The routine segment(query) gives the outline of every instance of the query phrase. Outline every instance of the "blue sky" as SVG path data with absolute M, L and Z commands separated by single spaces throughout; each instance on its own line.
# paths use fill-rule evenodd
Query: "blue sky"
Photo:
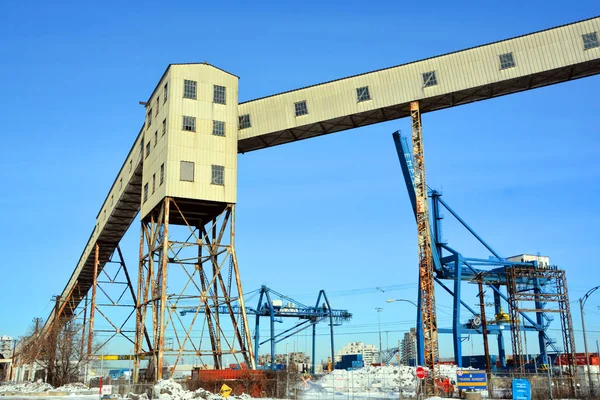
M 598 14 L 597 2 L 510 1 L 482 6 L 480 2 L 411 4 L 399 2 L 304 2 L 300 3 L 198 2 L 52 2 L 26 1 L 0 5 L 0 72 L 3 77 L 3 145 L 0 149 L 0 169 L 5 188 L 0 199 L 1 232 L 0 334 L 23 335 L 33 317 L 48 315 L 51 296 L 61 292 L 94 225 L 94 218 L 143 121 L 144 111 L 137 101 L 147 99 L 168 63 L 206 61 L 240 76 L 240 101 L 436 55 L 591 17 Z M 237 226 L 237 248 L 245 291 L 264 284 L 302 301 L 311 302 L 320 288 L 328 291 L 335 306 L 355 313 L 352 323 L 338 329 L 336 348 L 354 339 L 376 344 L 378 325 L 376 307 L 384 307 L 380 317 L 384 343 L 394 344 L 411 325 L 414 313 L 409 304 L 385 304 L 387 297 L 416 298 L 416 231 L 390 132 L 409 129 L 408 120 L 399 120 L 242 155 L 239 159 Z M 600 282 L 594 272 L 599 216 L 600 138 L 599 76 L 424 115 L 424 128 L 429 186 L 442 189 L 446 200 L 503 255 L 540 252 L 567 271 L 572 302 Z M 600 339 L 600 295 L 594 295 L 586 306 L 589 341 Z M 138 225 L 134 224 L 122 244 L 129 265 L 136 265 Z M 451 242 L 467 253 L 480 251 L 449 225 L 445 232 Z M 440 326 L 450 326 L 448 299 L 440 295 Z M 578 348 L 582 350 L 579 311 L 573 311 Z M 442 355 L 451 355 L 449 341 L 442 340 Z M 321 337 L 319 354 L 324 355 L 326 338 Z M 295 345 L 306 346 L 307 338 L 300 336 Z M 469 354 L 472 342 L 465 342 L 465 354 Z M 474 338 L 475 351 L 481 338 Z

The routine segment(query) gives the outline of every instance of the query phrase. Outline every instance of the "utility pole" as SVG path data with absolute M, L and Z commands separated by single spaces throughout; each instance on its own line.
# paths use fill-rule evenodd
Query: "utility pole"
M 382 362 L 382 344 L 381 329 L 380 314 L 383 309 L 384 308 L 378 307 L 377 306 L 376 310 L 378 314 L 378 321 L 379 341 L 379 362 L 380 366 Z
M 584 345 L 586 361 L 586 367 L 588 379 L 588 382 L 590 394 L 592 394 L 594 390 L 593 388 L 593 384 L 591 376 L 590 365 L 589 355 L 588 351 L 587 338 L 584 317 L 584 303 L 583 299 L 579 299 L 580 307 L 581 318 L 584 341 Z
M 596 286 L 588 291 L 583 297 L 579 299 L 582 326 L 584 343 L 588 381 L 589 389 L 591 394 L 593 394 L 594 390 L 593 384 L 591 376 L 589 355 L 588 351 L 586 330 L 585 326 L 584 315 L 584 306 L 586 302 L 590 295 L 600 288 L 600 286 Z

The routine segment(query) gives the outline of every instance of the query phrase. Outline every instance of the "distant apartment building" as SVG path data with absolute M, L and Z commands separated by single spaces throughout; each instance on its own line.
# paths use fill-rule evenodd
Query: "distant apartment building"
M 289 359 L 289 363 L 295 363 L 299 364 L 310 363 L 311 361 L 310 357 L 303 352 L 291 352 L 288 354 L 275 354 L 275 364 L 286 364 Z M 260 365 L 267 364 L 271 362 L 271 354 L 263 354 L 258 356 L 258 364 Z
M 12 357 L 13 345 L 13 338 L 10 336 L 0 336 L 0 355 L 4 356 L 0 358 L 10 358 Z
M 338 352 L 335 357 L 335 362 L 341 361 L 342 355 L 361 354 L 363 359 L 364 365 L 368 365 L 380 362 L 379 361 L 379 351 L 375 345 L 369 344 L 365 344 L 362 342 L 350 342 L 339 351 Z
M 411 327 L 410 331 L 405 333 L 400 345 L 400 352 L 401 358 L 400 360 L 403 365 L 410 365 L 412 362 L 414 366 L 416 355 L 416 329 Z

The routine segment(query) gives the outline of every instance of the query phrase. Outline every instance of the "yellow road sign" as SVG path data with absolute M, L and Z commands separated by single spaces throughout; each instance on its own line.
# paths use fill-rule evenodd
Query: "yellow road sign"
M 220 390 L 220 393 L 222 397 L 227 398 L 231 395 L 232 389 L 228 386 L 225 384 L 223 384 Z

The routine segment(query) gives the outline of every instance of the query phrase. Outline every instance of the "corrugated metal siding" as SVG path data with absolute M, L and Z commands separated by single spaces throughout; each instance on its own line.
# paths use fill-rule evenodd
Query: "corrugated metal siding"
M 153 173 L 159 174 L 161 164 L 165 163 L 165 184 L 142 205 L 142 218 L 149 212 L 166 196 L 179 198 L 205 200 L 228 203 L 235 203 L 237 182 L 237 129 L 238 77 L 206 64 L 171 65 L 168 75 L 170 91 L 168 105 L 168 132 L 161 148 L 145 160 L 143 181 L 151 183 Z M 180 161 L 194 162 L 194 182 L 180 181 Z M 212 185 L 211 181 L 213 164 L 225 167 L 224 185 Z M 187 99 L 183 97 L 184 79 L 197 81 L 196 99 Z M 226 86 L 226 105 L 213 103 L 213 85 Z M 225 137 L 213 135 L 213 120 L 225 121 Z M 182 130 L 184 116 L 195 117 L 195 133 Z
M 600 49 L 583 50 L 582 34 L 600 30 L 600 17 L 589 20 L 513 39 L 374 72 L 239 104 L 239 115 L 250 114 L 252 127 L 240 131 L 240 140 L 256 137 L 293 128 L 305 126 L 346 116 L 457 92 L 553 70 L 588 61 L 600 59 Z M 513 52 L 516 67 L 500 71 L 499 54 Z M 423 87 L 422 73 L 436 71 L 438 86 Z M 372 100 L 357 103 L 356 88 L 368 85 Z M 294 117 L 294 103 L 306 99 L 309 115 Z

